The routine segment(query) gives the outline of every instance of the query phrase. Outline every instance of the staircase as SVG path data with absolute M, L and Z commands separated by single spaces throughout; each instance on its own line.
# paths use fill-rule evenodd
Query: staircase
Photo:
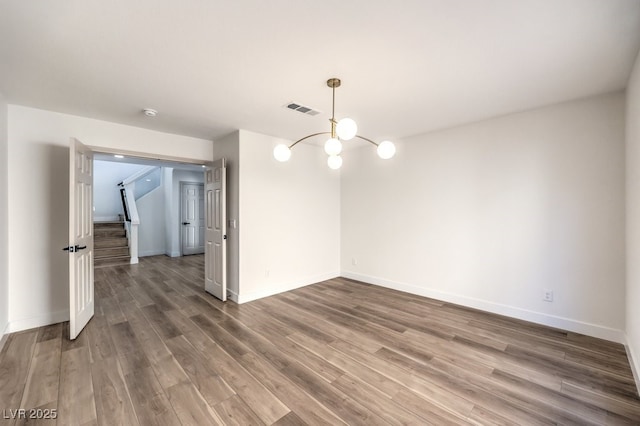
M 110 266 L 129 265 L 130 261 L 128 242 L 125 231 L 124 222 L 94 222 L 94 268 Z

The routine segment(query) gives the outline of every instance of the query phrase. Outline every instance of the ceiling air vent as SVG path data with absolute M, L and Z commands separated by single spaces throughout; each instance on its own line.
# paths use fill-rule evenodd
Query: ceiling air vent
M 302 104 L 295 102 L 291 102 L 283 106 L 291 110 L 297 111 L 304 114 L 314 116 L 320 114 L 321 112 L 310 107 L 302 105 Z

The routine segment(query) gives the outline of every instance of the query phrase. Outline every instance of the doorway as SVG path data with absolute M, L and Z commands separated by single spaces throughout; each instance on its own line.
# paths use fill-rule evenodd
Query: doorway
M 200 183 L 180 182 L 181 190 L 181 198 L 180 202 L 181 208 L 181 237 L 182 255 L 187 255 L 200 254 L 204 253 L 205 227 L 204 198 L 204 184 Z

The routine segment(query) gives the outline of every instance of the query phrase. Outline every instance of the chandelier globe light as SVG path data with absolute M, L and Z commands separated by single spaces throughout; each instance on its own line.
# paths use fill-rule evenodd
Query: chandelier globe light
M 289 160 L 291 156 L 291 151 L 289 147 L 287 145 L 283 144 L 278 144 L 274 149 L 274 155 L 275 159 L 281 162 L 285 162 Z
M 334 170 L 341 168 L 343 162 L 342 157 L 341 157 L 337 155 L 330 155 L 327 161 L 328 167 Z
M 297 144 L 307 139 L 321 135 L 330 135 L 329 139 L 325 142 L 324 147 L 325 152 L 329 156 L 327 162 L 329 168 L 336 170 L 341 168 L 343 161 L 340 155 L 343 148 L 342 141 L 348 141 L 357 138 L 363 140 L 376 146 L 378 156 L 382 159 L 390 159 L 395 155 L 396 149 L 394 144 L 390 141 L 385 141 L 378 143 L 357 134 L 358 128 L 356 122 L 350 118 L 344 118 L 338 121 L 335 118 L 335 89 L 341 85 L 341 80 L 337 78 L 332 78 L 327 81 L 327 86 L 332 89 L 332 115 L 329 121 L 331 125 L 330 132 L 323 132 L 311 134 L 300 139 L 288 146 L 285 144 L 278 144 L 274 149 L 273 154 L 276 161 L 285 162 L 291 158 L 291 149 Z
M 336 156 L 340 154 L 342 150 L 342 144 L 340 140 L 336 138 L 329 138 L 325 143 L 324 148 L 326 153 L 330 156 L 336 155 Z

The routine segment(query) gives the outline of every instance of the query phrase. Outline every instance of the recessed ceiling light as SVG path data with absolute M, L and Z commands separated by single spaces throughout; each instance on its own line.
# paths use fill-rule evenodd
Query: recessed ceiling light
M 154 117 L 156 116 L 158 112 L 156 110 L 148 108 L 144 108 L 146 109 L 143 109 L 144 114 L 149 117 Z
M 115 155 L 114 156 L 114 157 L 119 159 L 123 159 L 125 157 L 122 155 L 117 154 Z

